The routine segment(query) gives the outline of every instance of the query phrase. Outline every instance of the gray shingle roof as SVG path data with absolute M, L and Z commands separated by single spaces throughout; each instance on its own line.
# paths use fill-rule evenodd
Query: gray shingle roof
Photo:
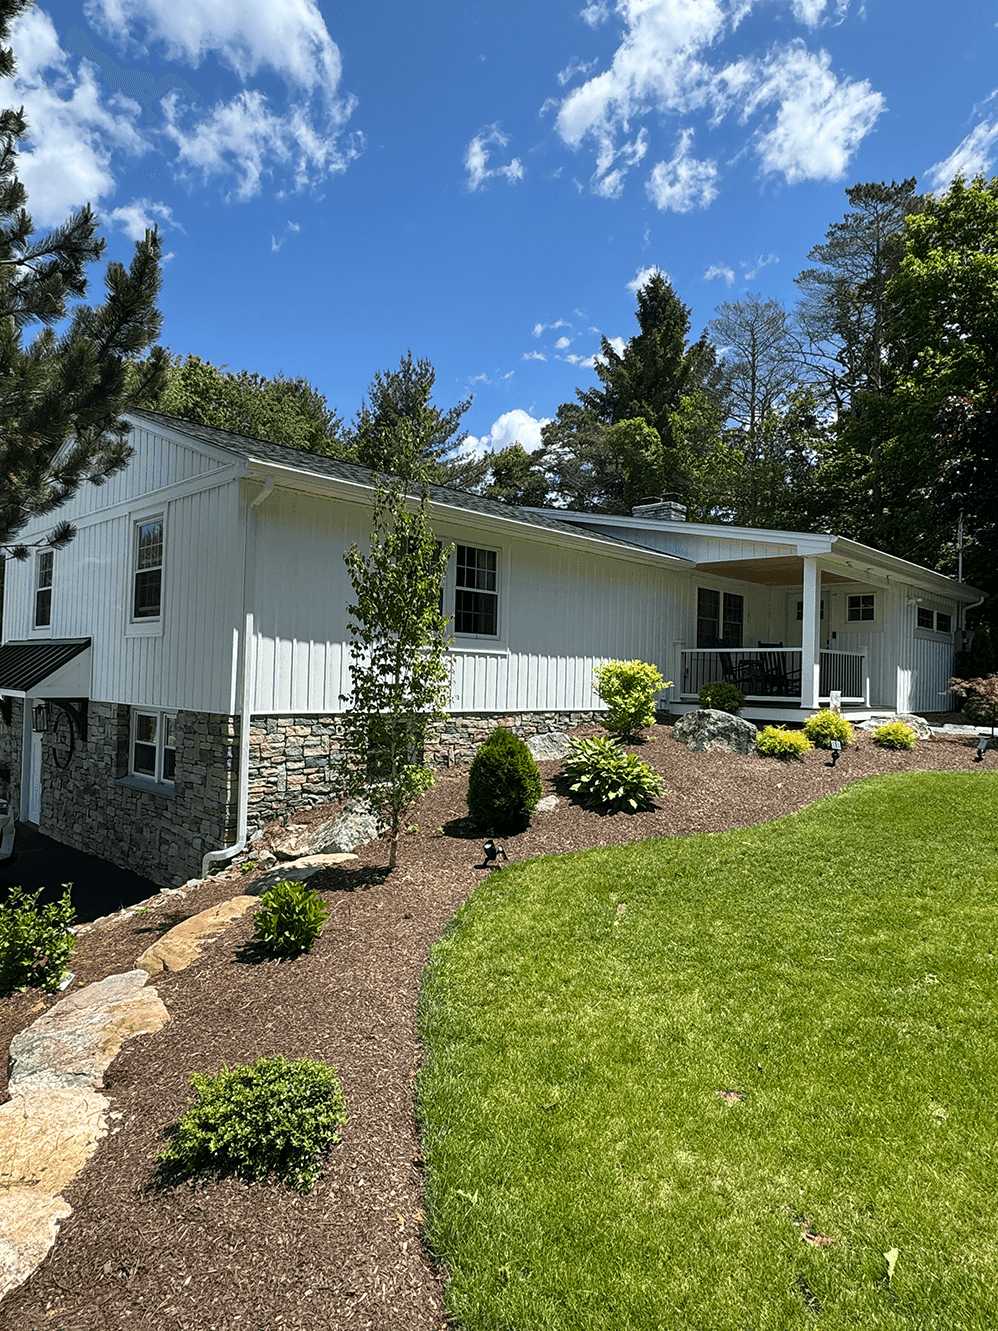
M 362 466 L 313 453 L 309 451 L 258 439 L 145 409 L 135 409 L 125 414 L 154 426 L 176 430 L 245 459 L 294 468 L 309 474 L 324 476 L 371 488 L 374 484 L 375 472 Z M 531 527 L 571 534 L 607 545 L 659 555 L 678 564 L 686 564 L 685 560 L 585 527 L 459 489 L 430 484 L 429 493 L 433 504 L 516 522 Z

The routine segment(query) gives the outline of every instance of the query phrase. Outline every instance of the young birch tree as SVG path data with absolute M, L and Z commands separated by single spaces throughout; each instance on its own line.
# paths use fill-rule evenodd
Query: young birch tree
M 435 782 L 423 756 L 429 722 L 444 718 L 450 687 L 448 618 L 441 611 L 441 594 L 446 566 L 453 547 L 441 548 L 430 525 L 426 456 L 428 419 L 415 426 L 406 420 L 393 423 L 390 446 L 398 474 L 375 474 L 375 493 L 369 549 L 365 554 L 355 543 L 344 556 L 356 600 L 349 608 L 352 693 L 340 699 L 350 705 L 343 718 L 347 762 L 343 778 L 344 794 L 363 795 L 378 817 L 389 845 L 389 871 L 396 867 L 399 838 L 410 810 Z

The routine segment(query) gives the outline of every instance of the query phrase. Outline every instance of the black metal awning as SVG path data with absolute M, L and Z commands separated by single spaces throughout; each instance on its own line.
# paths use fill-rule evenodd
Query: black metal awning
M 55 639 L 7 642 L 0 647 L 0 693 L 8 693 L 20 696 L 30 695 L 51 677 L 90 648 L 91 638 L 75 639 Z

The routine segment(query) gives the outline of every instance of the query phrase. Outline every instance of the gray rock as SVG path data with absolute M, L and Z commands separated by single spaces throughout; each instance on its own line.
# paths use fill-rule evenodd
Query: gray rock
M 931 740 L 933 733 L 932 729 L 928 722 L 923 718 L 914 714 L 876 714 L 859 724 L 859 729 L 872 731 L 895 721 L 901 721 L 914 730 L 919 740 Z
M 540 761 L 556 759 L 561 760 L 568 754 L 571 740 L 565 732 L 548 732 L 534 735 L 526 739 L 526 744 L 536 761 Z
M 694 751 L 717 750 L 733 753 L 748 754 L 754 750 L 758 727 L 744 719 L 716 709 L 701 709 L 686 714 L 677 721 L 673 729 L 673 737 Z
M 381 829 L 377 817 L 366 801 L 359 799 L 351 802 L 334 818 L 307 828 L 296 828 L 281 842 L 274 845 L 273 850 L 280 861 L 295 861 L 313 855 L 347 853 L 377 837 Z
M 558 796 L 552 794 L 541 799 L 536 805 L 535 812 L 544 812 L 553 811 L 559 803 Z
M 334 853 L 330 854 L 307 856 L 297 861 L 284 863 L 255 878 L 246 888 L 247 894 L 258 897 L 281 881 L 293 881 L 304 882 L 311 877 L 332 867 L 352 865 L 358 861 L 358 856 L 348 853 Z

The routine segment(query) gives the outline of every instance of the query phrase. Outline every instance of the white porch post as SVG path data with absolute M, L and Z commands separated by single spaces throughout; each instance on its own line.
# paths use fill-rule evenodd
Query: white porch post
M 801 703 L 803 708 L 817 709 L 818 705 L 820 673 L 819 639 L 820 617 L 820 574 L 817 557 L 813 556 L 803 556 L 803 609 L 802 642 Z

